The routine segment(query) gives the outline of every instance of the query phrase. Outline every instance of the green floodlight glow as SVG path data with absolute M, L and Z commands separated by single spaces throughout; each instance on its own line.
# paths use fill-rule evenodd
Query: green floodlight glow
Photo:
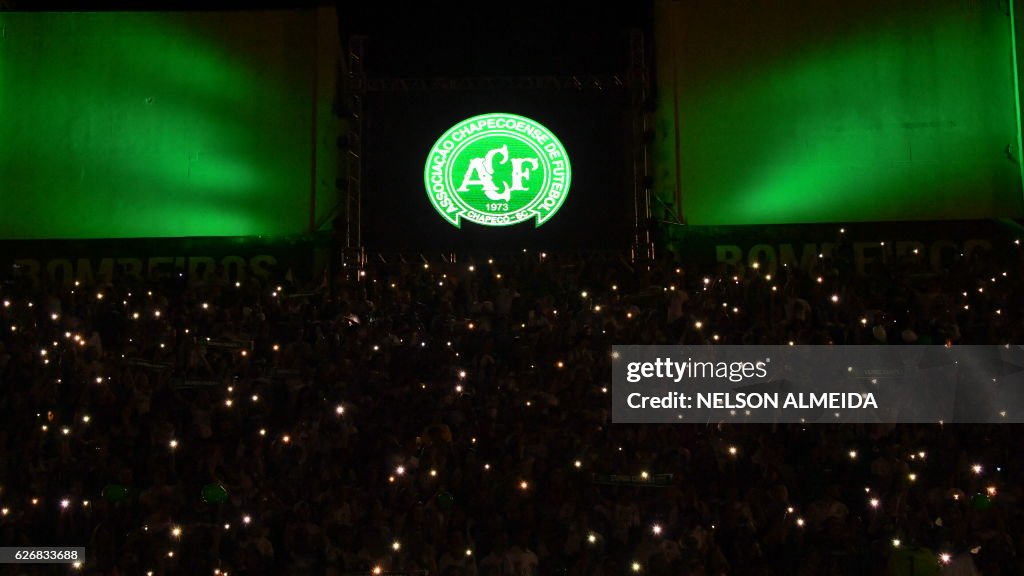
M 441 216 L 455 227 L 460 228 L 462 218 L 484 226 L 507 226 L 522 223 L 534 217 L 537 228 L 552 218 L 564 203 L 571 181 L 571 165 L 564 146 L 546 127 L 531 119 L 507 113 L 493 113 L 473 117 L 458 123 L 442 135 L 432 147 L 424 168 L 424 182 L 429 200 Z
M 0 191 L 0 239 L 22 239 L 288 235 L 306 233 L 310 229 L 311 156 L 325 147 L 313 148 L 313 106 L 327 107 L 310 92 L 322 81 L 316 67 L 316 11 L 278 11 L 274 12 L 0 12 Z M 316 181 L 318 207 L 328 205 L 334 194 L 333 177 Z M 326 150 L 334 155 L 333 134 Z
M 1013 34 L 1007 14 L 988 5 L 947 0 L 920 3 L 873 0 L 767 4 L 731 0 L 708 3 L 658 1 L 655 33 L 659 80 L 657 134 L 652 165 L 657 195 L 687 224 L 709 226 L 1020 217 L 1024 212 L 1018 154 Z

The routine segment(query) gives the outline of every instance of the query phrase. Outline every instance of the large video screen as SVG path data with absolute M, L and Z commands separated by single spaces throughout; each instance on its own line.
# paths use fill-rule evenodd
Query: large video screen
M 613 94 L 518 92 L 511 94 L 466 91 L 376 93 L 367 98 L 362 225 L 363 242 L 370 250 L 512 250 L 526 248 L 602 249 L 627 247 L 633 224 L 629 157 L 625 146 L 629 125 L 623 98 Z

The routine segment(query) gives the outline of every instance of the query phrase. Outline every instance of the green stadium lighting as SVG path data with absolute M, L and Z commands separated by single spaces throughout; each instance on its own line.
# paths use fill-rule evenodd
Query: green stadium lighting
M 508 226 L 534 219 L 537 227 L 551 219 L 564 203 L 571 181 L 571 166 L 565 148 L 553 133 L 535 120 L 508 113 L 493 113 L 473 117 L 460 122 L 443 134 L 431 148 L 424 167 L 424 182 L 429 200 L 438 213 L 453 226 L 460 228 L 462 218 L 484 226 Z

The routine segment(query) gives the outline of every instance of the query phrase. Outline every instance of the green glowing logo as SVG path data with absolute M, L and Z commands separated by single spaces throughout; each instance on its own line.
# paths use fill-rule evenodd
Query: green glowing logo
M 553 217 L 565 201 L 571 181 L 571 169 L 569 159 L 560 141 L 545 127 L 531 119 L 511 114 L 494 113 L 469 118 L 449 129 L 432 147 L 424 169 L 424 181 L 430 202 L 442 217 L 456 227 L 461 227 L 461 218 L 486 226 L 509 226 L 535 218 L 537 228 Z

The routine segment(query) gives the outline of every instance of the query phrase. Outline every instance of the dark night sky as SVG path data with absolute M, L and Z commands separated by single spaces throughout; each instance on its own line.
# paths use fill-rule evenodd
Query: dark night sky
M 367 35 L 367 71 L 374 76 L 445 76 L 613 73 L 624 71 L 628 61 L 626 31 L 631 28 L 649 29 L 652 9 L 651 1 L 563 2 L 524 0 L 515 3 L 457 2 L 407 2 L 371 0 L 363 2 L 336 2 L 342 38 L 354 34 Z M 22 10 L 217 10 L 295 8 L 316 6 L 324 3 L 307 1 L 177 0 L 136 1 L 128 0 L 0 0 L 0 8 Z
M 397 15 L 374 4 L 352 8 L 349 19 L 342 18 L 342 34 L 353 32 L 368 35 L 367 64 L 372 75 L 402 75 L 435 76 L 458 75 L 514 75 L 618 72 L 626 68 L 628 56 L 626 29 L 648 26 L 648 15 L 644 14 L 645 2 L 636 2 L 626 6 L 596 2 L 587 5 L 527 0 L 509 5 L 426 3 L 406 7 Z

